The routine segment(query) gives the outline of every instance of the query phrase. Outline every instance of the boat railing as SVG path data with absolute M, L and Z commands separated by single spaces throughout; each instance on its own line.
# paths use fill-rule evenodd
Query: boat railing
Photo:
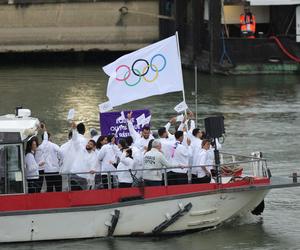
M 132 178 L 132 182 L 130 186 L 144 186 L 143 174 L 145 171 L 158 173 L 161 178 L 161 185 L 163 186 L 174 185 L 174 181 L 169 173 L 170 171 L 178 169 L 186 169 L 187 176 L 187 180 L 182 180 L 184 185 L 193 183 L 192 174 L 198 169 L 202 167 L 208 167 L 215 170 L 216 165 L 207 165 L 203 166 L 199 165 L 200 166 L 181 166 L 168 168 L 140 169 L 91 172 L 62 173 L 58 174 L 62 177 L 62 191 L 98 189 L 110 189 L 119 187 L 120 180 L 118 179 L 118 175 L 127 173 L 127 177 Z M 221 156 L 221 163 L 219 167 L 221 179 L 221 183 L 225 183 L 238 178 L 250 177 L 265 178 L 270 177 L 267 166 L 266 159 L 237 155 L 233 156 L 232 154 L 222 153 Z M 38 176 L 41 178 L 58 175 L 56 174 L 47 173 L 47 174 Z M 216 173 L 212 172 L 212 183 L 216 182 Z M 44 186 L 46 186 L 46 182 L 44 182 Z M 223 177 L 224 181 L 222 182 Z

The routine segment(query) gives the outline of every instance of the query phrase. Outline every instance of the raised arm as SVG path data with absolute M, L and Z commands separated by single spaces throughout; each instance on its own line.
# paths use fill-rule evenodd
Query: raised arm
M 138 141 L 137 140 L 140 136 L 140 135 L 134 128 L 132 121 L 131 122 L 132 116 L 132 110 L 131 112 L 127 114 L 127 123 L 130 135 L 132 136 L 134 142 Z

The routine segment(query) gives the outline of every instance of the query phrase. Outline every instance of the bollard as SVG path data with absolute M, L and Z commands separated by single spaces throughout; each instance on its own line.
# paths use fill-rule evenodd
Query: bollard
M 297 177 L 298 177 L 296 172 L 294 172 L 293 174 L 292 172 L 293 183 L 297 183 Z

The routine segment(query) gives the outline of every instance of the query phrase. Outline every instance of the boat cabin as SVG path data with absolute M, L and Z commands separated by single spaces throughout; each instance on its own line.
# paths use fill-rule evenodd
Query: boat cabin
M 11 114 L 0 116 L 0 194 L 10 194 L 25 193 L 26 188 L 24 169 L 24 156 L 25 146 L 28 140 L 33 136 L 37 134 L 39 123 L 39 119 L 30 117 L 31 113 L 29 109 L 18 109 L 16 114 Z

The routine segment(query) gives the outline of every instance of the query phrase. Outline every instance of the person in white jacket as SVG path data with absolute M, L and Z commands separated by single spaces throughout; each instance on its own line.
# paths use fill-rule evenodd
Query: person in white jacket
M 210 145 L 210 140 L 204 139 L 202 142 L 202 150 L 199 151 L 194 159 L 193 166 L 197 166 L 197 167 L 192 169 L 192 183 L 210 183 L 211 179 L 211 173 L 209 167 L 209 152 L 211 144 Z
M 143 178 L 146 186 L 158 186 L 162 185 L 162 169 L 165 168 L 172 167 L 172 165 L 167 161 L 165 157 L 161 151 L 161 144 L 159 140 L 154 140 L 152 143 L 152 148 L 150 151 L 146 152 L 144 156 L 143 173 Z M 157 170 L 152 170 L 155 169 Z
M 177 168 L 170 169 L 167 174 L 168 178 L 168 182 L 170 185 L 174 185 L 187 184 L 188 182 L 188 170 L 189 160 L 192 154 L 192 149 L 190 146 L 191 142 L 189 138 L 187 138 L 187 146 L 186 146 L 182 144 L 184 137 L 184 133 L 181 131 L 176 131 L 175 134 L 176 141 L 173 145 L 173 147 L 171 155 L 171 161 L 172 165 L 176 166 Z
M 150 128 L 151 127 L 145 126 L 143 128 L 141 134 L 137 132 L 134 128 L 132 121 L 131 122 L 132 116 L 132 112 L 131 112 L 127 114 L 127 123 L 130 134 L 132 136 L 134 143 L 134 145 L 138 148 L 143 152 L 147 149 L 148 144 L 151 139 L 155 139 L 154 138 L 151 133 Z
M 108 172 L 112 172 L 110 174 L 110 182 L 112 186 L 110 187 L 113 187 L 114 180 L 113 176 L 116 175 L 115 170 L 116 172 L 117 154 L 119 150 L 118 146 L 115 143 L 115 138 L 113 135 L 109 135 L 108 137 L 107 135 L 108 141 L 108 143 L 102 146 L 100 150 L 97 152 L 98 164 L 101 164 L 101 175 L 103 188 L 107 189 L 109 187 L 108 178 L 109 180 L 108 173 Z
M 127 145 L 132 151 L 132 156 L 134 161 L 134 165 L 133 169 L 135 170 L 134 173 L 135 177 L 138 178 L 142 177 L 142 171 L 141 171 L 143 168 L 143 153 L 135 146 L 134 146 L 133 142 L 133 138 L 130 136 L 129 136 L 125 138 Z
M 41 187 L 39 177 L 39 166 L 45 165 L 44 164 L 44 162 L 37 163 L 34 156 L 38 146 L 38 141 L 36 137 L 33 137 L 27 142 L 25 154 L 25 173 L 27 181 L 28 187 L 28 193 L 37 193 L 41 191 Z
M 95 151 L 96 147 L 96 142 L 92 140 L 89 140 L 84 149 L 82 146 L 80 139 L 78 139 L 78 133 L 76 129 L 76 125 L 73 121 L 72 126 L 72 136 L 71 143 L 73 150 L 71 153 L 74 158 L 73 163 L 71 167 L 71 190 L 84 190 L 88 189 L 89 184 L 93 181 L 94 174 L 97 170 L 98 163 L 97 159 L 97 155 Z
M 52 142 L 50 137 L 51 135 L 47 131 L 45 124 L 43 124 L 42 128 L 44 132 L 42 136 L 42 140 L 43 140 L 39 148 L 42 149 L 44 156 L 45 162 L 45 166 L 44 170 L 47 187 L 47 192 L 60 191 L 62 191 L 62 178 L 60 174 L 59 175 L 60 169 L 59 160 L 60 148 L 58 145 Z
M 117 173 L 119 184 L 118 188 L 124 188 L 131 187 L 132 185 L 133 180 L 129 171 L 130 170 L 132 170 L 134 166 L 134 160 L 132 154 L 132 149 L 128 148 L 126 149 L 124 149 L 122 155 L 121 153 L 120 161 L 117 167 L 118 172 Z

